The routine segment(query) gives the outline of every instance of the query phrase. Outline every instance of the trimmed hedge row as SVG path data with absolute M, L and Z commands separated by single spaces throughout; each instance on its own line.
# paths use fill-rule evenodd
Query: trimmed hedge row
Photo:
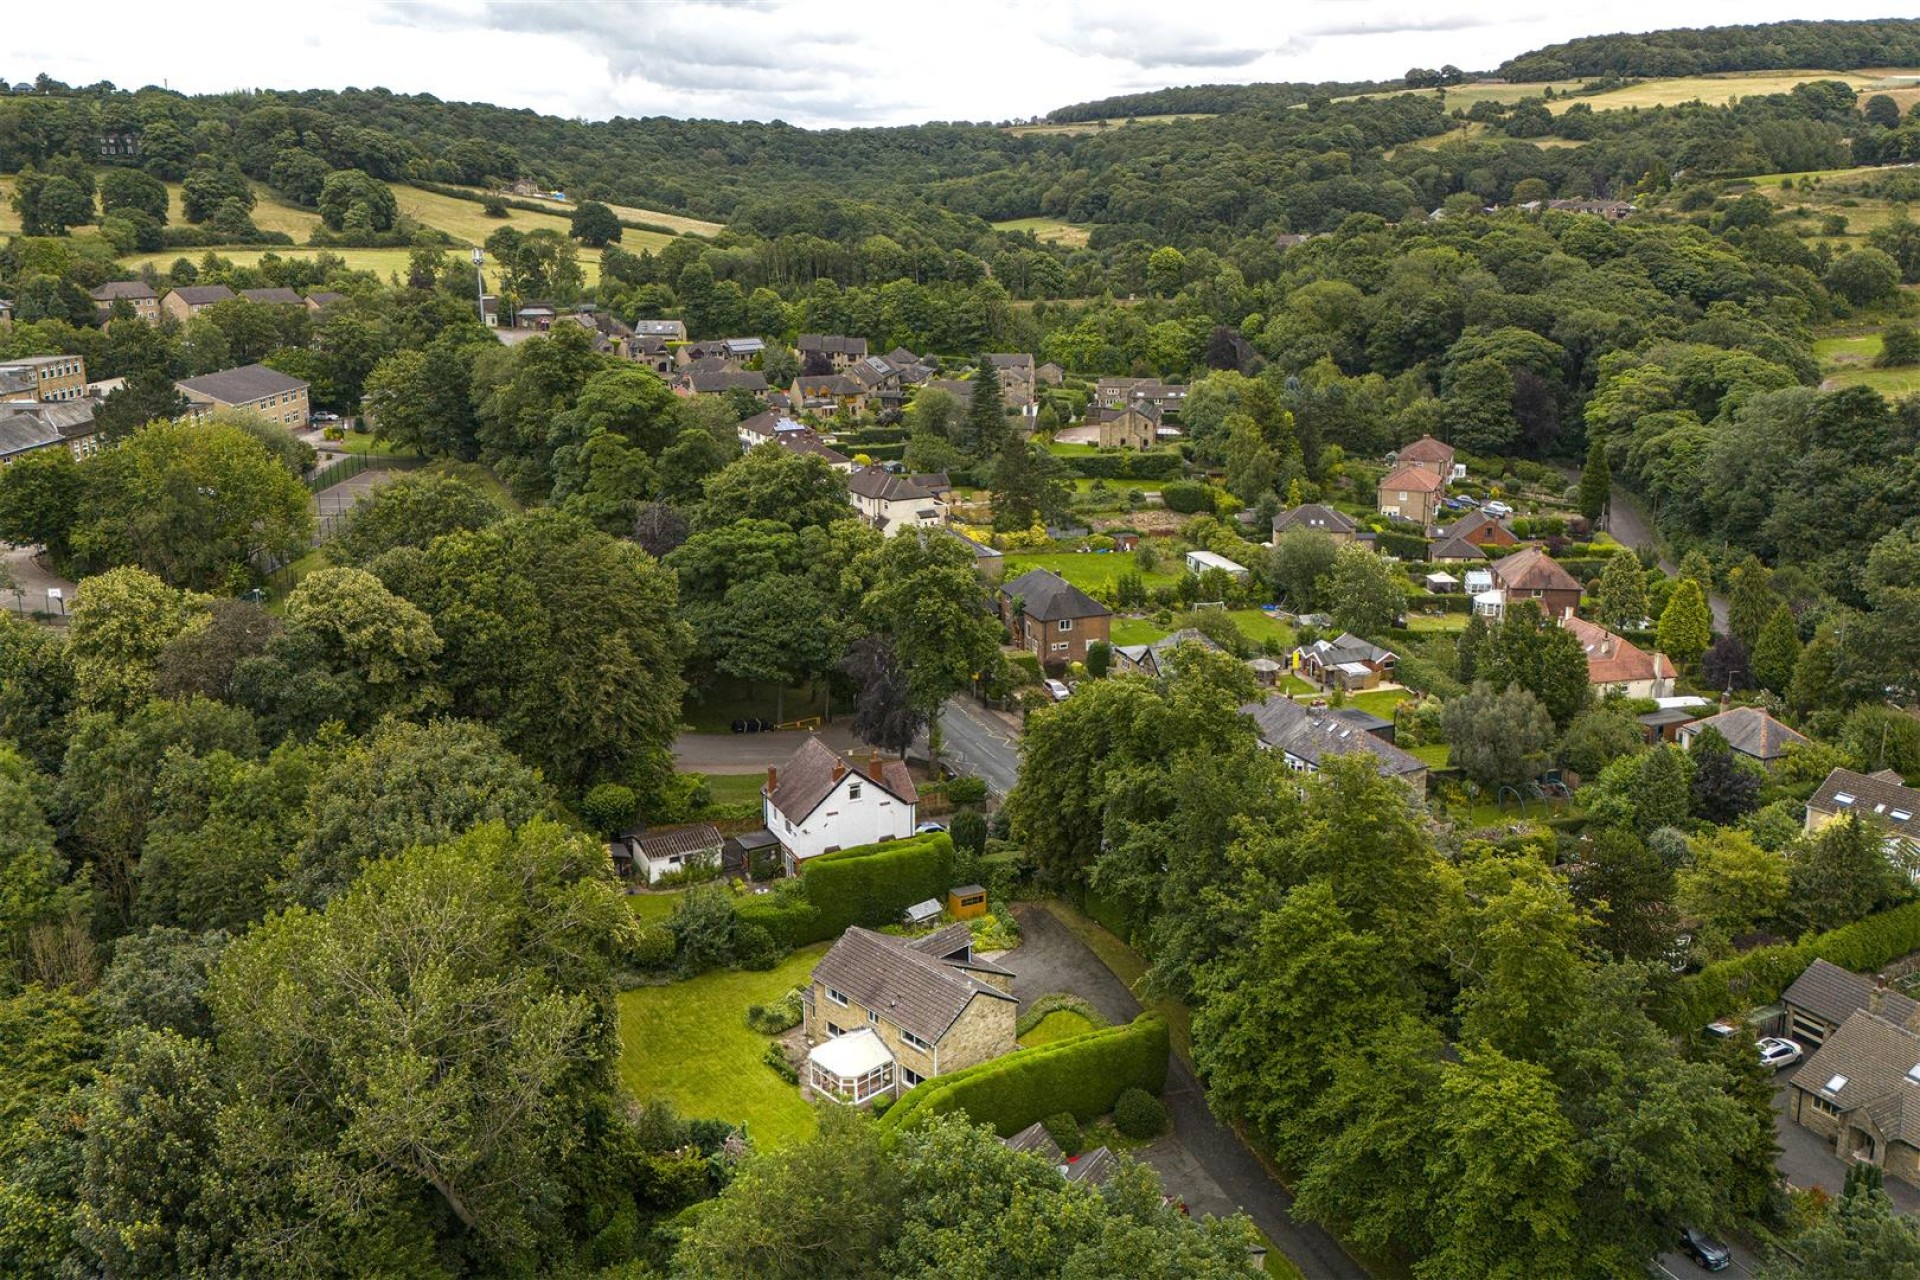
M 989 1123 L 1003 1138 L 1051 1115 L 1069 1111 L 1083 1123 L 1111 1111 L 1123 1090 L 1137 1087 L 1157 1096 L 1164 1088 L 1170 1050 L 1168 1027 L 1162 1019 L 1150 1013 L 1141 1015 L 1125 1026 L 1105 1028 L 1038 1047 L 1022 1050 L 927 1082 L 905 1094 L 880 1122 L 883 1129 L 903 1128 L 930 1117 L 962 1109 L 974 1123 Z
M 950 837 L 944 832 L 856 847 L 803 862 L 800 883 L 802 898 L 776 894 L 750 896 L 734 904 L 739 923 L 760 925 L 789 950 L 815 942 L 836 938 L 850 926 L 879 927 L 897 923 L 904 908 L 919 901 L 943 898 L 952 885 L 953 850 Z
M 1138 452 L 1129 450 L 1115 453 L 1072 456 L 1064 459 L 1079 476 L 1091 479 L 1109 479 L 1165 480 L 1179 476 L 1184 468 L 1184 458 L 1176 452 Z
M 1016 1037 L 1027 1035 L 1050 1014 L 1063 1011 L 1075 1013 L 1084 1018 L 1096 1028 L 1108 1027 L 1111 1023 L 1097 1008 L 1083 998 L 1067 993 L 1050 993 L 1030 1002 L 1022 1011 L 1016 1023 Z
M 1377 549 L 1392 555 L 1403 561 L 1426 561 L 1430 544 L 1424 537 L 1391 529 L 1385 529 L 1375 532 L 1375 544 Z
M 1733 959 L 1717 962 L 1677 981 L 1661 1004 L 1659 1021 L 1675 1034 L 1693 1031 L 1722 1016 L 1774 1001 L 1815 958 L 1858 972 L 1869 972 L 1920 948 L 1920 902 L 1912 902 L 1846 926 L 1793 943 L 1760 948 Z

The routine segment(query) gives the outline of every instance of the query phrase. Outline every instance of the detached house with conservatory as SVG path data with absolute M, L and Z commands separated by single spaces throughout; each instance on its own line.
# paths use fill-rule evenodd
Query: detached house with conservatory
M 803 999 L 805 1033 L 810 1049 L 803 1081 L 814 1096 L 856 1106 L 912 1088 L 923 1080 L 982 1063 L 1014 1051 L 1018 1003 L 1011 993 L 1013 973 L 973 956 L 970 928 L 962 921 L 913 941 L 854 927 L 847 930 L 814 968 Z
M 860 770 L 811 736 L 783 766 L 769 767 L 762 791 L 764 827 L 780 842 L 786 873 L 795 875 L 807 859 L 848 848 L 912 836 L 916 823 L 917 789 L 904 761 L 882 761 L 876 752 Z
M 1043 663 L 1085 662 L 1088 648 L 1094 642 L 1110 642 L 1111 611 L 1053 571 L 1037 568 L 1003 584 L 1000 590 L 1001 611 L 1014 645 L 1035 654 Z

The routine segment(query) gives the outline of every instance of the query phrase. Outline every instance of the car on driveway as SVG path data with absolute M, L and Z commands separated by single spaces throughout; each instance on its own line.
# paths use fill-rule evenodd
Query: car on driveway
M 1770 1037 L 1762 1039 L 1757 1043 L 1762 1064 L 1769 1068 L 1777 1070 L 1800 1062 L 1803 1056 L 1803 1049 L 1797 1042 L 1787 1039 Z
M 1514 515 L 1514 508 L 1502 501 L 1489 501 L 1482 508 L 1486 514 L 1502 519 Z
M 1071 691 L 1065 683 L 1057 679 L 1049 679 L 1044 682 L 1047 690 L 1055 702 L 1063 701 L 1070 695 Z
M 1683 1230 L 1679 1248 L 1700 1267 L 1709 1271 L 1725 1270 L 1731 1263 L 1731 1253 L 1726 1245 L 1712 1238 L 1696 1228 L 1688 1227 Z
M 914 829 L 915 836 L 943 832 L 947 830 L 945 825 L 936 821 L 928 821 L 919 823 Z

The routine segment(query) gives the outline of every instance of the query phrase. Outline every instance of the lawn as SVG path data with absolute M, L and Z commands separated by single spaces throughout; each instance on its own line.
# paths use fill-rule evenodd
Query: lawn
M 1009 581 L 1035 568 L 1045 568 L 1055 571 L 1083 590 L 1093 592 L 1111 588 L 1122 574 L 1139 572 L 1145 586 L 1172 585 L 1184 574 L 1184 566 L 1178 558 L 1166 553 L 1160 557 L 1160 567 L 1151 572 L 1139 571 L 1133 554 L 1088 552 L 1084 553 L 1008 553 L 1005 557 L 1005 580 Z
M 1576 102 L 1589 102 L 1595 111 L 1679 105 L 1696 99 L 1715 105 L 1746 97 L 1788 93 L 1797 85 L 1815 80 L 1841 80 L 1862 91 L 1891 74 L 1905 74 L 1889 68 L 1843 72 L 1812 69 L 1707 75 L 1667 79 L 1651 79 L 1601 94 L 1567 98 L 1548 105 L 1558 115 Z
M 255 266 L 265 253 L 273 253 L 283 259 L 310 259 L 322 252 L 329 252 L 345 260 L 349 270 L 370 271 L 384 279 L 390 275 L 404 276 L 409 266 L 410 249 L 405 248 L 345 249 L 292 248 L 285 246 L 233 246 L 229 247 L 174 249 L 151 253 L 129 255 L 119 259 L 122 265 L 133 271 L 150 264 L 164 273 L 176 259 L 184 257 L 197 264 L 206 253 L 212 252 L 238 266 Z M 597 259 L 589 264 L 583 254 L 583 264 L 590 284 L 597 278 Z
M 1407 620 L 1409 630 L 1417 632 L 1435 632 L 1464 631 L 1470 620 L 1469 614 L 1447 613 L 1435 615 L 1414 614 L 1409 616 Z
M 993 224 L 999 230 L 1015 232 L 1033 232 L 1042 243 L 1059 244 L 1071 249 L 1084 248 L 1089 240 L 1091 228 L 1041 216 L 997 222 Z
M 1063 1009 L 1048 1014 L 1026 1034 L 1019 1041 L 1021 1047 L 1029 1048 L 1089 1032 L 1096 1029 L 1096 1025 L 1081 1013 Z
M 1402 748 L 1434 769 L 1443 769 L 1447 767 L 1449 758 L 1449 746 L 1444 743 Z
M 391 184 L 400 209 L 423 224 L 443 231 L 467 243 L 477 245 L 505 225 L 522 232 L 544 229 L 570 234 L 570 217 L 567 212 L 541 213 L 509 207 L 505 219 L 488 216 L 480 203 L 427 191 L 403 184 Z M 619 244 L 633 252 L 648 249 L 657 251 L 675 238 L 661 233 L 630 230 L 624 230 Z M 597 271 L 598 251 L 582 248 L 580 254 L 583 265 L 591 258 Z
M 627 898 L 637 920 L 643 925 L 664 923 L 682 898 L 682 890 L 630 894 Z
M 325 443 L 327 448 L 348 454 L 363 454 L 373 456 L 415 456 L 411 450 L 403 449 L 391 442 L 369 433 L 349 431 L 342 439 Z
M 761 788 L 765 782 L 764 772 L 756 772 L 744 774 L 706 774 L 712 804 L 717 805 L 758 802 L 761 798 Z
M 641 1101 L 664 1098 L 685 1117 L 716 1118 L 743 1125 L 762 1149 L 784 1146 L 812 1135 L 816 1117 L 795 1086 L 785 1082 L 761 1061 L 769 1038 L 747 1028 L 744 1017 L 748 1004 L 772 1002 L 803 983 L 826 947 L 819 945 L 796 951 L 772 972 L 717 972 L 663 986 L 638 988 L 618 995 L 622 1083 Z
M 1296 642 L 1296 635 L 1292 628 L 1274 619 L 1262 610 L 1249 608 L 1226 611 L 1242 633 L 1255 648 L 1264 650 L 1267 641 L 1274 640 L 1289 651 Z M 1150 618 L 1115 618 L 1111 628 L 1112 643 L 1119 645 L 1150 644 L 1191 623 L 1189 615 L 1175 614 L 1170 627 L 1162 627 Z
M 1385 719 L 1391 719 L 1395 708 L 1409 696 L 1403 689 L 1369 691 L 1346 696 L 1343 706 L 1356 708 Z M 1330 696 L 1318 691 L 1312 691 L 1306 698 Z
M 1863 334 L 1831 336 L 1815 339 L 1814 354 L 1829 385 L 1835 388 L 1866 386 L 1892 398 L 1920 392 L 1920 365 L 1885 369 L 1873 367 L 1873 362 L 1880 356 L 1882 344 L 1879 331 Z

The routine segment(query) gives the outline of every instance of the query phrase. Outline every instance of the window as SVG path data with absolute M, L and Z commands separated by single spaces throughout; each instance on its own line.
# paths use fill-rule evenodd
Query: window
M 900 1070 L 902 1082 L 909 1088 L 916 1086 L 924 1080 L 922 1076 L 910 1069 L 903 1066 Z
M 874 1026 L 878 1026 L 880 1021 L 878 1013 L 870 1010 L 867 1015 L 868 1023 Z
M 1809 1094 L 1807 1099 L 1811 1107 L 1815 1112 L 1829 1116 L 1838 1116 L 1840 1112 L 1839 1108 L 1832 1103 L 1816 1095 Z
M 903 1039 L 907 1044 L 924 1051 L 931 1051 L 933 1047 L 930 1043 L 910 1032 L 903 1029 L 901 1033 Z
M 827 1031 L 830 1038 L 836 1038 L 844 1034 L 844 1030 L 835 1024 L 829 1022 L 827 1025 Z
M 1058 630 L 1063 633 L 1070 632 L 1073 628 L 1073 621 L 1070 619 L 1061 619 L 1058 624 Z
M 1057 642 L 1050 645 L 1051 651 L 1057 652 L 1069 650 L 1071 646 L 1069 642 Z
M 840 1006 L 847 1006 L 849 1002 L 846 995 L 831 987 L 826 987 L 825 993 L 828 1000 Z
M 861 799 L 862 791 L 862 784 L 858 782 L 849 783 L 848 794 L 849 801 L 857 801 Z

